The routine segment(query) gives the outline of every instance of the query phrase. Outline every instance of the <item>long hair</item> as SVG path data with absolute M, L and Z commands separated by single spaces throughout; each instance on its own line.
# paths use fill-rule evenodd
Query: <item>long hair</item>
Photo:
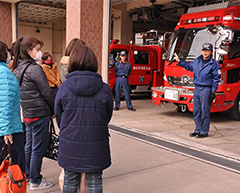
M 98 64 L 97 59 L 92 49 L 85 45 L 80 45 L 74 47 L 70 55 L 68 70 L 69 73 L 77 70 L 82 71 L 86 71 L 84 70 L 95 72 L 97 72 L 98 68 Z
M 17 68 L 19 62 L 22 60 L 28 59 L 33 60 L 31 56 L 28 53 L 28 51 L 32 50 L 37 44 L 40 44 L 41 48 L 43 46 L 43 42 L 40 40 L 32 36 L 26 36 L 21 38 L 20 38 L 16 40 L 13 44 L 11 49 L 12 49 L 14 55 L 13 66 L 13 70 Z
M 71 40 L 68 45 L 65 51 L 65 56 L 70 56 L 70 54 L 74 47 L 80 45 L 86 45 L 86 44 L 83 40 L 76 38 L 75 38 Z
M 8 48 L 6 44 L 4 42 L 0 41 L 0 62 L 6 62 L 8 55 Z

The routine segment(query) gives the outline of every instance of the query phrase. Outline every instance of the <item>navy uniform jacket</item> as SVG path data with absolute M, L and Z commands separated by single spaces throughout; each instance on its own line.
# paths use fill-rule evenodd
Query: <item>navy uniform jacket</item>
M 131 63 L 127 62 L 127 60 L 124 64 L 122 61 L 120 61 L 116 63 L 115 66 L 114 70 L 115 72 L 115 76 L 124 76 L 128 78 L 130 76 L 131 70 Z
M 187 70 L 189 71 L 193 71 L 194 73 L 194 82 L 193 82 L 196 86 L 201 87 L 209 86 L 212 87 L 212 92 L 216 92 L 216 89 L 217 91 L 221 76 L 221 68 L 218 62 L 215 61 L 212 57 L 212 56 L 206 64 L 202 65 L 203 60 L 203 56 L 202 55 L 197 58 L 197 59 L 190 63 L 180 60 L 179 64 Z

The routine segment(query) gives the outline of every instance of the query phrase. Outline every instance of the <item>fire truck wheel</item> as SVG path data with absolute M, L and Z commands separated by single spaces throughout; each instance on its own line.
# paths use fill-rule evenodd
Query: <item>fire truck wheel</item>
M 234 106 L 229 110 L 229 114 L 230 118 L 236 120 L 240 121 L 240 93 L 235 101 Z

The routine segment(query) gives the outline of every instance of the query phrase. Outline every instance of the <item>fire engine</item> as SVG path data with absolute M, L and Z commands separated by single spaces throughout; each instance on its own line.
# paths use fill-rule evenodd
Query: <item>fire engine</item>
M 214 46 L 213 55 L 214 59 L 218 61 L 221 67 L 221 78 L 217 92 L 211 108 L 211 112 L 215 112 L 228 111 L 231 118 L 238 120 L 240 120 L 240 6 L 227 2 L 197 7 L 189 8 L 188 12 L 182 15 L 177 26 L 175 28 L 170 37 L 168 49 L 165 56 L 164 73 L 164 86 L 156 87 L 152 87 L 152 102 L 163 107 L 169 102 L 175 103 L 182 112 L 188 111 L 193 111 L 193 94 L 194 86 L 193 82 L 194 74 L 179 66 L 177 62 L 172 61 L 175 52 L 178 54 L 179 58 L 190 63 L 201 54 L 201 47 L 203 43 L 208 42 Z
M 124 50 L 127 55 L 127 59 L 131 64 L 131 73 L 128 79 L 130 87 L 131 93 L 151 93 L 151 87 L 156 86 L 163 86 L 163 71 L 164 63 L 161 56 L 165 52 L 164 48 L 159 46 L 159 38 L 156 38 L 157 34 L 153 31 L 145 33 L 144 41 L 142 41 L 142 45 L 131 44 L 127 45 L 123 44 L 117 44 L 119 43 L 114 39 L 110 45 L 109 72 L 109 85 L 113 92 L 114 95 L 115 91 L 115 87 L 116 77 L 114 71 L 114 64 L 120 60 L 120 52 Z M 146 44 L 152 44 L 150 45 L 144 45 Z M 122 95 L 123 97 L 123 92 Z

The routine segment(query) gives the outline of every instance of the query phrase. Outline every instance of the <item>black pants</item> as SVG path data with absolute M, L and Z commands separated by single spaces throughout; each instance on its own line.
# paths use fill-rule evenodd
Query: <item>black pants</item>
M 11 144 L 11 154 L 14 159 L 20 167 L 23 172 L 25 173 L 25 159 L 24 142 L 23 133 L 14 133 L 16 134 L 12 134 L 13 138 L 13 144 Z M 2 149 L 4 146 L 5 145 L 4 138 L 2 135 L 0 138 L 0 156 L 2 152 Z

